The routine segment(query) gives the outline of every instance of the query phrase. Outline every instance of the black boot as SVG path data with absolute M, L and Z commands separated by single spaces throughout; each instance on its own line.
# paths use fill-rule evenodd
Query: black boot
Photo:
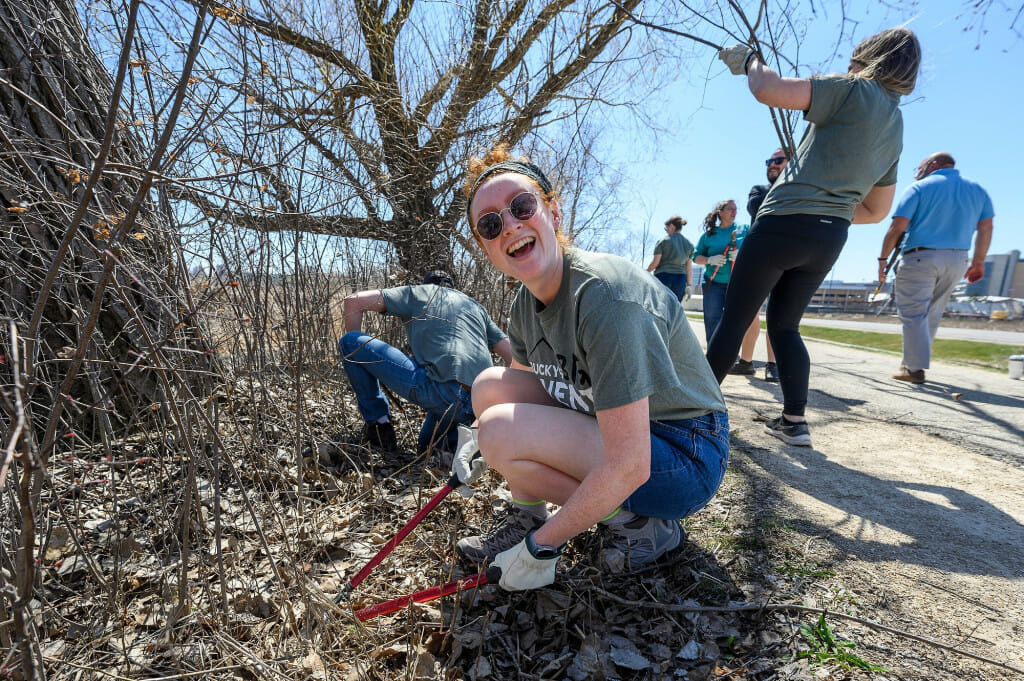
M 384 423 L 371 422 L 366 424 L 363 435 L 363 439 L 371 445 L 391 454 L 400 451 L 395 431 L 392 423 L 388 422 Z

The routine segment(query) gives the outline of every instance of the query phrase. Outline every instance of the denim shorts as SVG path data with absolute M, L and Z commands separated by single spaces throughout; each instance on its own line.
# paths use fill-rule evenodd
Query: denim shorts
M 707 504 L 717 491 L 723 479 L 728 462 L 729 444 L 728 415 L 724 412 L 712 412 L 706 415 L 691 419 L 651 422 L 651 465 L 650 478 L 623 503 L 622 507 L 639 515 L 668 519 L 678 519 L 693 514 Z

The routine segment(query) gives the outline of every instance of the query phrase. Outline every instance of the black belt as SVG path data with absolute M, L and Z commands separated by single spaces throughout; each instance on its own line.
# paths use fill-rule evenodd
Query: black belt
M 911 249 L 904 251 L 904 254 L 908 254 L 924 250 L 935 250 L 927 247 L 916 247 Z

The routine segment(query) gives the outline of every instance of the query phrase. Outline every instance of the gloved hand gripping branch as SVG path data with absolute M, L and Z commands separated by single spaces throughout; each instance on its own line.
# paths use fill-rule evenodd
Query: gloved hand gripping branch
M 742 44 L 738 44 L 720 50 L 718 54 L 720 60 L 724 62 L 730 70 L 733 75 L 743 75 L 747 74 L 750 60 L 757 54 L 746 45 Z

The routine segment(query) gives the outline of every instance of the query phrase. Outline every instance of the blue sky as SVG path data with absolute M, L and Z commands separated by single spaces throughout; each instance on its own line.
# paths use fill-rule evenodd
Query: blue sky
M 916 32 L 922 44 L 923 64 L 916 91 L 903 99 L 904 145 L 896 190 L 897 199 L 912 181 L 914 170 L 923 158 L 940 149 L 952 153 L 962 174 L 982 184 L 991 195 L 997 216 L 990 254 L 1024 249 L 1019 191 L 1024 192 L 1024 138 L 1020 121 L 1024 119 L 1024 81 L 1018 65 L 1024 54 L 1024 41 L 1005 27 L 1013 17 L 1000 11 L 989 19 L 989 32 L 981 37 L 963 13 L 968 5 L 959 0 L 931 0 L 916 7 L 914 14 L 900 16 L 883 11 L 869 12 L 854 32 L 854 42 L 882 29 L 902 23 Z M 707 47 L 707 58 L 691 66 L 708 70 L 708 82 L 697 76 L 671 85 L 655 105 L 665 114 L 654 114 L 661 124 L 675 132 L 657 138 L 658 157 L 637 163 L 635 147 L 623 143 L 612 152 L 634 162 L 625 163 L 635 192 L 634 209 L 626 219 L 629 229 L 644 241 L 643 265 L 647 265 L 655 240 L 663 234 L 663 221 L 673 214 L 681 214 L 689 221 L 683 233 L 695 243 L 703 217 L 719 199 L 734 198 L 741 209 L 737 222 L 748 222 L 744 206 L 751 185 L 764 183 L 764 159 L 779 145 L 766 107 L 752 99 L 744 78 L 730 75 Z M 890 221 L 888 217 L 877 225 L 851 225 L 849 240 L 830 278 L 852 282 L 874 281 L 881 241 Z M 822 45 L 803 42 L 801 59 L 807 63 L 825 59 L 831 54 L 837 23 L 834 18 L 822 21 L 818 35 Z M 848 47 L 821 68 L 823 72 L 845 72 L 849 55 Z

